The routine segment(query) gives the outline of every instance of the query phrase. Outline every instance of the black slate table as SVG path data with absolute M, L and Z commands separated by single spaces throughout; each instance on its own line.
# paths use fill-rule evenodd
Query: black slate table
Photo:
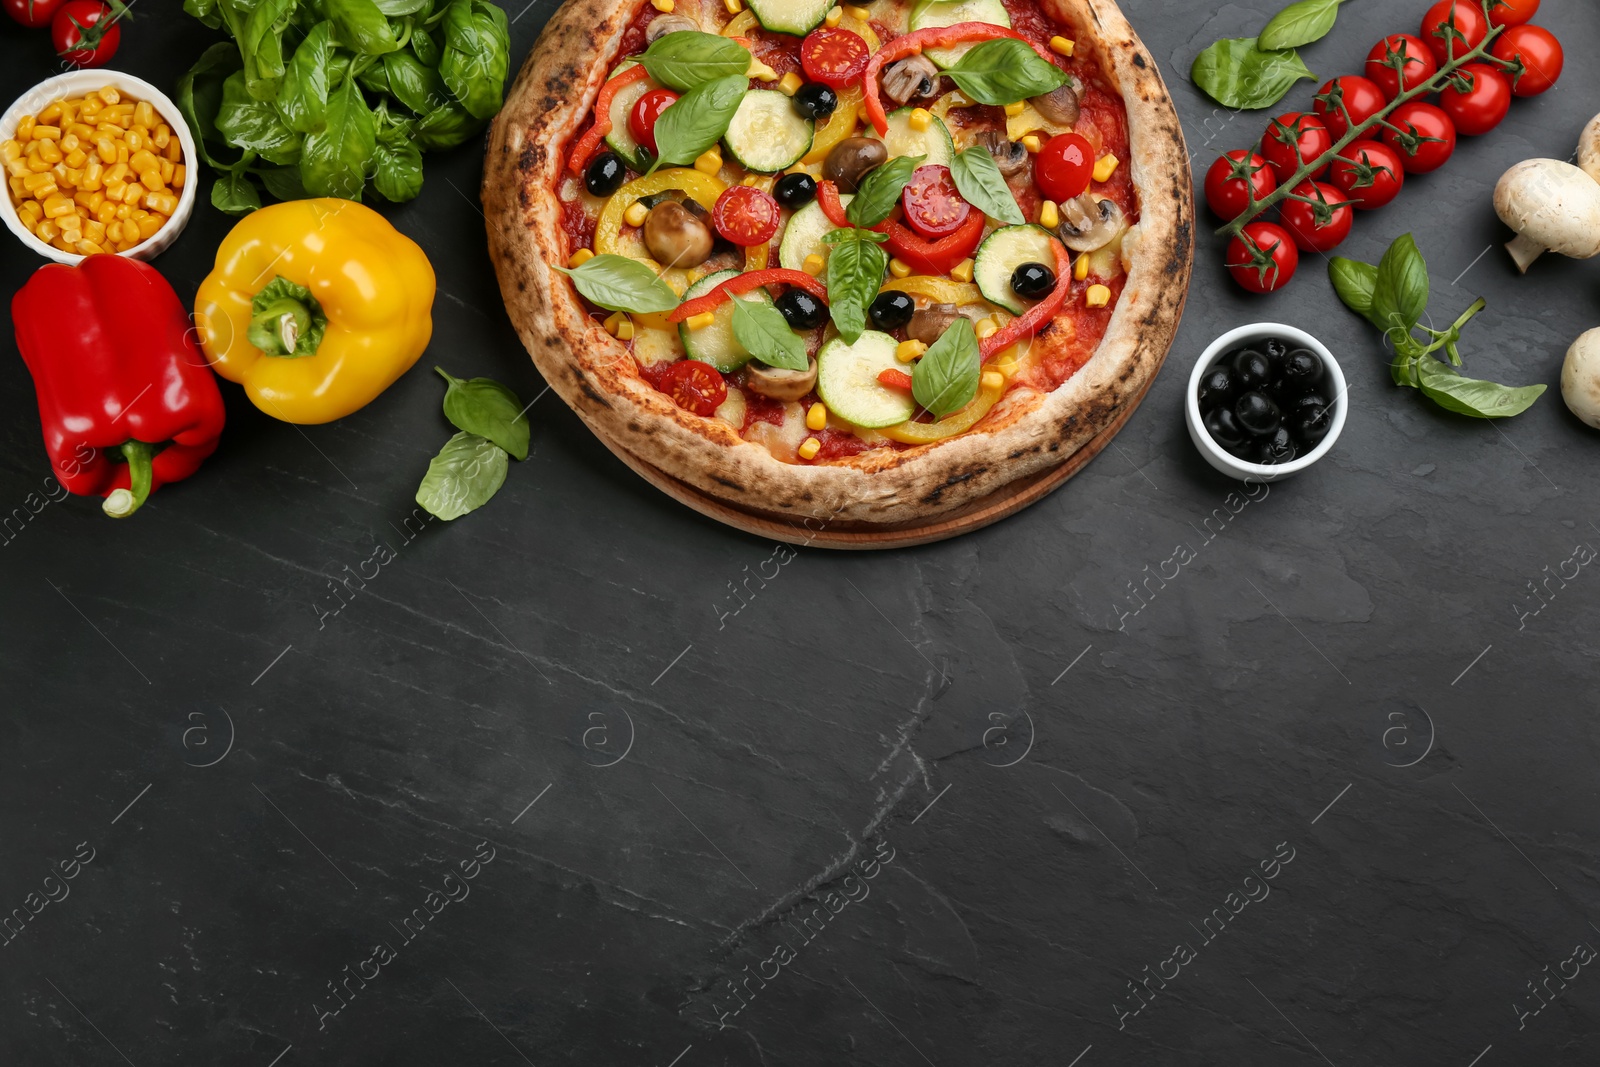
M 1220 244 L 1203 231 L 1188 312 L 1165 372 L 1116 443 L 1060 492 L 999 526 L 945 544 L 872 556 L 782 549 L 700 519 L 630 474 L 552 394 L 533 404 L 534 449 L 490 506 L 453 524 L 415 522 L 412 492 L 448 431 L 432 366 L 505 380 L 530 400 L 544 389 L 508 324 L 484 248 L 476 146 L 429 158 L 423 196 L 389 215 L 429 253 L 440 277 L 432 347 L 413 372 L 358 415 L 303 431 L 260 415 L 231 384 L 225 444 L 193 481 L 161 490 L 134 521 L 113 524 L 92 501 L 53 502 L 3 538 L 0 913 L 23 907 L 60 861 L 78 874 L 0 950 L 0 1059 L 9 1064 L 527 1064 L 706 1065 L 1594 1064 L 1600 871 L 1594 633 L 1599 576 L 1565 563 L 1600 543 L 1599 442 L 1550 392 L 1526 415 L 1497 426 L 1446 415 L 1390 384 L 1374 333 L 1337 304 L 1319 260 L 1281 297 L 1248 298 L 1225 279 Z M 1528 156 L 1568 157 L 1600 98 L 1592 7 L 1550 0 L 1541 19 L 1568 44 L 1565 81 L 1359 226 L 1343 253 L 1375 261 L 1392 238 L 1413 230 L 1431 265 L 1436 316 L 1488 299 L 1464 346 L 1469 373 L 1554 384 L 1568 343 L 1600 320 L 1595 265 L 1550 258 L 1518 278 L 1488 200 L 1498 175 Z M 1197 353 L 1225 328 L 1280 319 L 1327 339 L 1351 378 L 1349 427 L 1326 462 L 1239 505 L 1192 448 L 1180 419 L 1182 389 Z M 1129 0 L 1126 7 L 1170 80 L 1198 166 L 1257 137 L 1268 115 L 1215 110 L 1186 80 L 1190 60 L 1211 39 L 1255 33 L 1273 6 Z M 48 475 L 29 377 L 8 338 L 0 366 L 0 512 L 12 514 Z M 213 37 L 169 0 L 144 0 L 118 64 L 168 87 Z M 1377 35 L 1413 28 L 1423 1 L 1351 0 L 1331 38 L 1305 52 L 1322 77 L 1355 70 Z M 232 222 L 203 204 L 160 268 L 188 301 Z M 54 70 L 46 38 L 3 25 L 5 100 Z M 518 62 L 554 5 L 509 5 Z M 11 293 L 38 263 L 9 243 L 0 270 Z M 1165 585 L 1143 583 L 1182 544 L 1197 558 Z M 375 578 L 348 580 L 380 544 L 394 553 Z M 1303 82 L 1280 110 L 1308 106 L 1314 86 Z

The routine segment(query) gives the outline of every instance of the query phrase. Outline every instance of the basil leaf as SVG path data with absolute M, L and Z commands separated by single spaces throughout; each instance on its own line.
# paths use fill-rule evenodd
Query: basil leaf
M 285 69 L 282 46 L 282 34 L 290 24 L 298 0 L 259 0 L 249 10 L 242 33 L 238 35 L 239 48 L 244 62 L 244 74 L 250 97 L 269 102 L 276 98 Z
M 334 35 L 340 45 L 364 55 L 379 55 L 395 51 L 400 47 L 389 22 L 373 0 L 321 0 L 322 11 L 333 24 Z
M 472 433 L 461 432 L 452 437 L 431 462 L 416 494 L 416 503 L 438 518 L 451 521 L 480 507 L 491 499 L 504 483 L 508 467 L 508 453 L 492 441 Z
M 1295 51 L 1271 52 L 1260 50 L 1254 37 L 1218 40 L 1197 56 L 1191 70 L 1191 78 L 1196 85 L 1223 106 L 1239 109 L 1261 109 L 1277 103 L 1299 79 L 1316 79 Z
M 296 49 L 285 73 L 276 101 L 277 110 L 288 128 L 299 133 L 310 133 L 322 128 L 325 121 L 328 92 L 327 68 L 332 52 L 332 24 L 325 21 L 315 25 Z
M 419 60 L 429 67 L 437 68 L 442 58 L 440 47 L 434 40 L 431 34 L 425 29 L 419 27 L 413 30 L 410 42 L 411 48 Z
M 442 26 L 445 38 L 439 69 L 443 82 L 466 110 L 476 118 L 489 119 L 499 111 L 504 99 L 504 84 L 508 72 L 510 44 L 506 16 L 501 8 L 484 0 L 455 0 L 446 8 Z
M 1394 241 L 1378 265 L 1372 300 L 1372 320 L 1399 344 L 1399 336 L 1409 337 L 1426 310 L 1430 289 L 1426 263 L 1410 233 Z
M 184 0 L 183 10 L 210 28 L 216 29 L 222 27 L 222 18 L 219 8 L 219 0 Z
M 888 255 L 874 239 L 884 236 L 859 229 L 839 229 L 827 236 L 839 235 L 828 258 L 826 268 L 831 318 L 841 336 L 849 343 L 854 343 L 866 328 L 866 308 L 876 296 L 888 264 Z
M 373 168 L 372 178 L 376 192 L 389 201 L 399 203 L 410 201 L 420 194 L 423 183 L 423 162 L 421 150 L 403 128 L 391 128 L 378 137 L 372 158 Z
M 214 121 L 220 108 L 224 84 L 228 75 L 241 69 L 242 61 L 237 48 L 227 43 L 217 43 L 209 47 L 195 64 L 180 80 L 177 90 L 177 104 L 190 130 L 201 158 L 213 167 L 224 169 L 231 165 L 220 162 L 208 149 L 208 142 L 223 143 Z
M 466 142 L 481 132 L 485 124 L 485 120 L 476 119 L 457 103 L 450 101 L 443 106 L 427 113 L 418 120 L 412 130 L 416 142 L 423 150 L 431 150 L 451 148 Z
M 554 269 L 569 276 L 580 294 L 595 304 L 608 310 L 635 313 L 653 313 L 669 311 L 678 306 L 680 300 L 670 287 L 642 262 L 624 256 L 608 253 L 594 256 L 575 269 L 568 269 L 556 265 Z
M 774 306 L 758 301 L 748 301 L 736 298 L 732 300 L 732 330 L 735 340 L 761 362 L 773 367 L 803 372 L 807 370 L 809 363 L 805 344 L 790 328 L 780 312 Z
M 425 64 L 409 51 L 402 50 L 383 56 L 382 66 L 387 78 L 389 94 L 416 115 L 425 115 L 446 101 L 446 87 L 439 73 Z
M 1521 387 L 1512 387 L 1491 382 L 1462 377 L 1449 366 L 1430 357 L 1419 361 L 1418 369 L 1421 392 L 1445 410 L 1468 416 L 1488 419 L 1515 416 L 1530 407 L 1547 388 L 1544 384 Z
M 1380 329 L 1386 328 L 1372 313 L 1372 302 L 1379 269 L 1374 265 L 1341 257 L 1334 257 L 1330 262 L 1329 269 L 1330 279 L 1338 296 L 1347 307 L 1361 315 Z
M 847 219 L 856 226 L 866 228 L 882 222 L 889 216 L 900 199 L 902 190 L 926 156 L 898 156 L 872 169 L 859 183 L 857 193 L 846 209 Z
M 293 162 L 301 152 L 302 136 L 288 129 L 274 105 L 254 99 L 248 91 L 245 71 L 241 70 L 230 76 L 223 84 L 221 101 L 216 117 L 216 127 L 230 144 L 253 151 L 269 162 L 283 164 Z
M 981 378 L 981 359 L 979 347 L 972 322 L 964 316 L 958 316 L 915 365 L 912 375 L 914 400 L 939 418 L 954 412 L 970 402 L 976 395 Z
M 659 115 L 654 132 L 659 151 L 657 164 L 688 165 L 722 138 L 748 88 L 749 80 L 741 74 L 722 77 L 702 83 L 686 92 Z
M 657 38 L 639 58 L 654 81 L 681 92 L 715 79 L 735 75 L 744 77 L 751 65 L 751 53 L 732 39 L 698 31 L 675 31 Z
M 1342 0 L 1299 0 L 1283 10 L 1271 19 L 1258 38 L 1258 47 L 1266 52 L 1297 48 L 1319 40 L 1333 29 Z
M 973 146 L 956 153 L 951 162 L 952 176 L 960 195 L 985 215 L 1011 225 L 1020 225 L 1027 221 L 1016 201 L 991 152 L 982 146 Z
M 268 193 L 277 199 L 284 201 L 309 198 L 309 196 L 300 180 L 298 166 L 285 166 L 261 169 L 258 174 Z
M 300 162 L 300 177 L 307 191 L 317 197 L 337 197 L 360 202 L 368 170 L 376 145 L 376 127 L 372 113 L 353 79 L 347 79 L 343 86 L 329 98 L 325 129 L 306 136 Z
M 391 17 L 415 14 L 428 6 L 429 0 L 375 0 L 376 6 L 385 15 Z
M 458 379 L 436 365 L 435 370 L 449 382 L 443 402 L 444 414 L 458 429 L 490 440 L 519 461 L 528 458 L 530 431 L 524 408 L 516 394 L 507 386 L 488 378 Z
M 1006 105 L 1055 90 L 1068 81 L 1068 73 L 1041 57 L 1027 44 L 1013 38 L 1000 38 L 981 43 L 967 51 L 955 65 L 944 71 L 967 96 L 983 104 Z
M 219 210 L 232 215 L 244 215 L 262 207 L 258 191 L 248 175 L 241 171 L 224 171 L 218 175 L 211 192 L 211 203 Z

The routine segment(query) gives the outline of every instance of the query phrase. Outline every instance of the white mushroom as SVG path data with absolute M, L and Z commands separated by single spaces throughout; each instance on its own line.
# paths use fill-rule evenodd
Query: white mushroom
M 1561 376 L 1562 398 L 1574 415 L 1591 427 L 1600 428 L 1600 327 L 1584 333 L 1571 347 L 1566 354 Z
M 1592 178 L 1600 183 L 1600 115 L 1597 115 L 1586 127 L 1580 139 L 1577 158 L 1579 167 Z
M 1552 159 L 1534 159 L 1521 162 L 1506 172 L 1495 189 L 1495 208 L 1501 219 L 1519 235 L 1506 246 L 1523 274 L 1547 250 L 1581 260 L 1600 255 L 1600 184 L 1576 166 Z

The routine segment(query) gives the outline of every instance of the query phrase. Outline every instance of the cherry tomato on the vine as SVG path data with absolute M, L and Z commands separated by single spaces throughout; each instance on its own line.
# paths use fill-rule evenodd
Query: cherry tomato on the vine
M 862 37 L 848 30 L 825 26 L 812 31 L 803 39 L 800 50 L 801 65 L 808 79 L 821 82 L 837 90 L 859 81 L 870 60 L 870 49 Z
M 1354 209 L 1346 195 L 1338 188 L 1322 182 L 1305 181 L 1291 190 L 1291 197 L 1283 202 L 1280 213 L 1282 225 L 1290 232 L 1301 251 L 1328 253 L 1342 243 L 1350 234 L 1353 223 Z M 1305 197 L 1311 203 L 1293 197 Z
M 728 188 L 721 193 L 713 207 L 712 220 L 714 227 L 721 236 L 737 246 L 746 247 L 766 244 L 775 236 L 780 222 L 780 214 L 777 202 L 770 194 L 753 187 L 737 185 Z
M 1362 139 L 1345 146 L 1330 168 L 1329 181 L 1348 196 L 1357 209 L 1370 210 L 1385 206 L 1397 197 L 1404 185 L 1405 172 L 1400 155 L 1391 147 L 1378 141 Z
M 1048 198 L 1060 204 L 1079 197 L 1088 190 L 1096 160 L 1094 146 L 1084 137 L 1076 133 L 1065 133 L 1051 138 L 1036 155 L 1034 161 L 1035 181 Z
M 678 94 L 668 89 L 658 88 L 647 92 L 640 96 L 631 109 L 628 118 L 628 128 L 634 140 L 654 154 L 659 153 L 655 137 L 655 125 L 662 112 L 678 100 Z
M 1396 129 L 1386 129 L 1382 136 L 1383 142 L 1397 151 L 1407 174 L 1423 174 L 1436 170 L 1451 158 L 1456 147 L 1457 133 L 1453 122 L 1443 110 L 1432 104 L 1414 101 L 1395 109 L 1388 120 Z
M 923 237 L 931 239 L 943 238 L 957 231 L 966 221 L 973 207 L 960 195 L 949 168 L 940 164 L 918 167 L 902 191 L 902 201 L 906 222 Z
M 1496 128 L 1509 113 L 1513 94 L 1509 78 L 1498 69 L 1482 63 L 1470 63 L 1459 69 L 1440 94 L 1439 105 L 1453 121 L 1459 133 L 1471 136 L 1480 136 Z
M 1243 150 L 1234 150 L 1217 159 L 1208 171 L 1204 185 L 1205 197 L 1212 211 L 1226 222 L 1231 222 L 1246 212 L 1251 206 L 1251 190 L 1255 201 L 1263 200 L 1277 189 L 1277 179 L 1266 159 L 1259 155 Z
M 1299 265 L 1299 251 L 1291 234 L 1276 223 L 1257 221 L 1246 225 L 1241 234 L 1233 239 L 1228 246 L 1225 263 L 1234 280 L 1248 291 L 1262 294 L 1278 291 L 1291 281 Z
M 55 12 L 61 5 L 62 0 L 3 0 L 4 9 L 11 18 L 24 26 L 31 28 L 40 28 L 49 25 Z
M 1321 119 L 1311 114 L 1291 112 L 1274 119 L 1263 139 L 1261 152 L 1273 169 L 1279 185 L 1292 178 L 1303 166 L 1316 160 L 1332 148 L 1333 138 Z M 1324 164 L 1309 175 L 1312 179 L 1322 176 L 1328 165 Z
M 1428 10 L 1422 22 L 1420 34 L 1441 66 L 1468 53 L 1482 43 L 1488 32 L 1489 23 L 1478 0 L 1440 0 Z
M 1324 123 L 1334 141 L 1341 140 L 1352 126 L 1360 126 L 1386 106 L 1388 100 L 1379 86 L 1367 78 L 1355 75 L 1348 75 L 1332 80 L 1324 85 L 1315 99 L 1314 110 Z
M 1387 99 L 1392 101 L 1402 93 L 1427 81 L 1438 73 L 1438 64 L 1426 42 L 1415 36 L 1406 34 L 1396 34 L 1383 39 L 1369 52 L 1365 70 L 1366 76 L 1380 87 Z
M 1504 62 L 1517 65 L 1507 72 L 1512 80 L 1514 95 L 1521 97 L 1530 97 L 1542 94 L 1554 86 L 1560 77 L 1564 66 L 1564 50 L 1558 39 L 1549 31 L 1540 26 L 1528 25 L 1517 25 L 1506 30 L 1493 46 L 1491 52 L 1494 57 Z
M 1539 10 L 1541 0 L 1496 0 L 1489 14 L 1490 22 L 1496 26 L 1511 26 L 1524 24 L 1531 20 Z
M 673 365 L 661 376 L 659 389 L 670 396 L 679 407 L 701 416 L 711 416 L 727 397 L 727 384 L 721 373 L 707 363 L 692 359 L 683 359 Z
M 51 22 L 51 36 L 57 55 L 65 62 L 80 68 L 99 67 L 110 61 L 116 53 L 120 42 L 120 17 L 109 5 L 97 0 L 69 0 L 54 13 Z

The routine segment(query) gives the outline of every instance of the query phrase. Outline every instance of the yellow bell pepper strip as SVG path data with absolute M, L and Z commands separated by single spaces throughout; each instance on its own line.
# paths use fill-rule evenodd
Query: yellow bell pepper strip
M 736 16 L 720 31 L 721 36 L 733 38 L 741 36 L 754 29 L 759 29 L 759 23 L 754 13 L 747 9 Z
M 593 244 L 596 254 L 622 254 L 617 244 L 626 210 L 641 198 L 670 190 L 681 190 L 708 211 L 714 209 L 718 198 L 728 186 L 717 178 L 691 168 L 669 168 L 634 180 L 621 187 L 607 202 L 597 221 Z
M 931 444 L 956 436 L 969 430 L 991 410 L 999 400 L 1004 390 L 1004 377 L 996 384 L 983 386 L 978 395 L 962 409 L 937 422 L 927 423 L 909 421 L 882 429 L 881 433 L 895 441 L 912 445 Z
M 864 98 L 861 88 L 855 84 L 838 91 L 838 99 L 835 109 L 823 123 L 815 129 L 812 147 L 802 159 L 801 163 L 812 164 L 824 162 L 834 146 L 855 133 L 858 111 Z
M 985 298 L 976 284 L 958 282 L 945 278 L 923 275 L 912 275 L 902 279 L 891 278 L 881 286 L 880 291 L 900 291 L 927 297 L 935 303 L 954 305 L 958 306 L 985 303 Z
M 372 401 L 416 362 L 431 338 L 435 274 L 423 250 L 371 209 L 347 200 L 326 198 L 283 202 L 255 211 L 239 222 L 219 247 L 214 270 L 199 286 L 194 312 L 202 348 L 220 376 L 244 385 L 252 403 L 269 415 L 294 424 L 320 424 L 348 415 Z

